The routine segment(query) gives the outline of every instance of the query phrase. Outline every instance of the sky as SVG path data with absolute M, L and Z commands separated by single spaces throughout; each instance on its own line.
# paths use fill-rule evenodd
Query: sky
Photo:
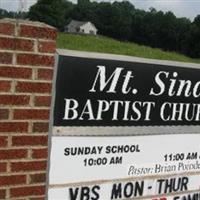
M 171 11 L 178 17 L 186 17 L 191 19 L 192 21 L 199 13 L 200 15 L 200 0 L 128 0 L 137 8 L 147 10 L 151 7 L 153 7 L 157 9 L 158 10 L 167 11 Z M 19 8 L 23 7 L 23 10 L 27 11 L 31 5 L 32 5 L 38 0 L 0 0 L 0 7 L 9 11 L 17 11 L 22 10 Z M 107 2 L 111 1 L 113 2 L 115 0 L 95 0 L 99 2 L 102 1 L 107 1 Z M 25 5 L 23 6 L 19 3 L 21 2 L 26 2 L 22 5 Z M 76 0 L 70 0 L 75 3 L 76 3 Z M 121 1 L 123 0 L 119 0 L 117 1 Z

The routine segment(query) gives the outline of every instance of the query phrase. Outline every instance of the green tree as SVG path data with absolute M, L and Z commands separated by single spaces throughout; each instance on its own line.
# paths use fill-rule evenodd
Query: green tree
M 72 14 L 72 18 L 77 20 L 84 21 L 90 21 L 94 20 L 94 14 L 93 3 L 92 3 L 88 0 L 78 0 L 78 2 L 76 6 L 74 8 Z
M 200 36 L 200 15 L 198 15 L 194 20 L 191 26 L 190 33 L 188 41 L 187 54 L 191 56 L 192 57 L 200 58 L 200 38 L 199 40 Z
M 132 16 L 135 11 L 135 7 L 129 2 L 127 1 L 124 1 L 120 2 L 114 2 L 112 6 L 113 6 L 115 14 L 115 22 L 113 27 L 115 34 L 116 37 L 120 39 L 126 40 L 130 40 L 131 36 L 131 30 L 132 20 Z
M 31 20 L 39 21 L 44 22 L 48 24 L 58 28 L 60 30 L 62 30 L 67 22 L 66 18 L 67 19 L 71 16 L 71 12 L 73 8 L 73 4 L 72 3 L 65 0 L 38 0 L 38 2 L 30 8 L 30 10 L 28 16 Z
M 6 10 L 0 8 L 0 19 L 5 18 L 10 18 L 23 19 L 27 18 L 27 12 L 17 12 L 9 11 L 9 12 Z

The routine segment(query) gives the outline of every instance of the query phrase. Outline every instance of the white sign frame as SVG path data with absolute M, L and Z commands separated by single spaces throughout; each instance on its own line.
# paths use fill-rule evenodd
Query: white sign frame
M 55 58 L 56 62 L 55 62 L 53 82 L 52 93 L 52 97 L 50 117 L 48 147 L 49 147 L 48 162 L 47 170 L 48 170 L 47 180 L 46 195 L 46 199 L 48 200 L 49 175 L 50 165 L 50 154 L 52 147 L 52 143 L 51 138 L 54 136 L 60 137 L 64 136 L 68 137 L 91 136 L 99 136 L 103 137 L 110 136 L 119 136 L 124 135 L 122 136 L 154 135 L 177 134 L 200 134 L 199 129 L 200 131 L 200 125 L 190 126 L 142 126 L 132 127 L 128 126 L 124 127 L 77 127 L 53 127 L 53 114 L 55 99 L 55 85 L 57 74 L 57 69 L 58 59 L 59 55 L 65 55 L 86 58 L 93 58 L 113 60 L 125 61 L 141 63 L 156 64 L 170 66 L 174 66 L 178 67 L 196 69 L 200 69 L 200 64 L 178 62 L 162 60 L 148 59 L 129 56 L 118 55 L 110 54 L 97 53 L 78 51 L 58 49 L 57 50 Z

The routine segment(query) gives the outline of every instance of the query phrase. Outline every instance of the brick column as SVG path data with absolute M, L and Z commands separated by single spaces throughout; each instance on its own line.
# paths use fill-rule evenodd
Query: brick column
M 45 178 L 47 163 L 47 141 L 51 92 L 52 78 L 54 61 L 55 43 L 57 32 L 54 28 L 42 23 L 26 21 L 21 21 L 8 19 L 0 20 L 0 199 L 19 200 L 43 200 L 45 196 L 45 192 L 46 178 Z

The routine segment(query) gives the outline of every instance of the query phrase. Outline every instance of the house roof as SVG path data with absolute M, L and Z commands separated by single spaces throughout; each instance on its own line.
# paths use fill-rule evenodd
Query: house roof
M 72 25 L 72 24 L 77 27 L 79 27 L 87 23 L 89 23 L 84 21 L 71 20 L 72 21 L 68 24 Z
M 71 20 L 71 22 L 66 26 L 72 25 L 73 25 L 73 26 L 78 28 L 87 23 L 91 23 L 94 28 L 96 29 L 95 25 L 89 21 L 83 21 Z

